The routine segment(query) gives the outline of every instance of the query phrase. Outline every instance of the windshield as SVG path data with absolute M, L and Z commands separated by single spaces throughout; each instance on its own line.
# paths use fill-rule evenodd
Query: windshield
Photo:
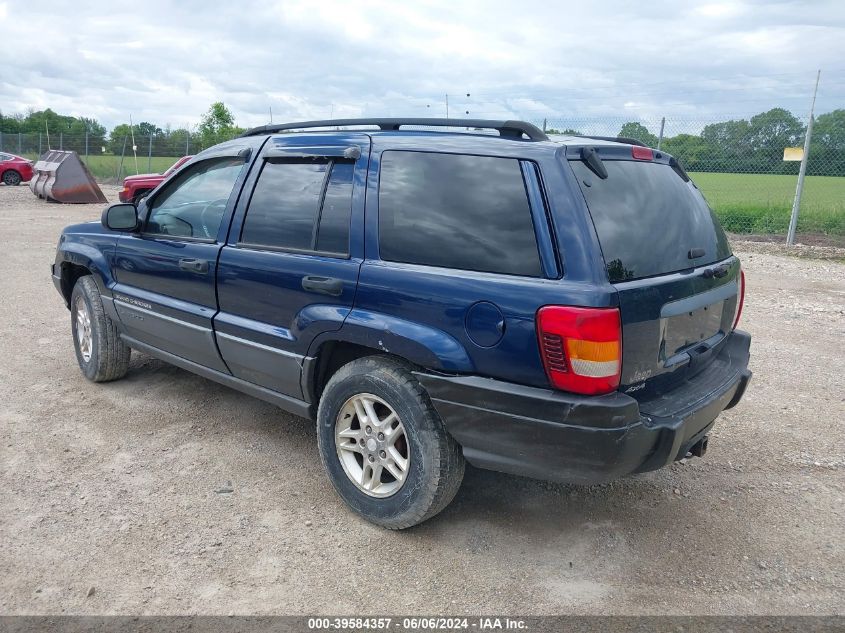
M 685 181 L 669 165 L 651 162 L 627 160 L 603 160 L 608 174 L 606 179 L 599 178 L 583 161 L 573 159 L 570 163 L 589 208 L 602 249 L 610 282 L 617 282 L 679 271 L 725 259 L 731 254 L 727 239 L 717 219 L 692 181 Z

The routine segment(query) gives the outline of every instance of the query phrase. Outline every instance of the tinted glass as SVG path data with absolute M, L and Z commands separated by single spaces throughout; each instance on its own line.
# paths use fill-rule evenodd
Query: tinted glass
M 321 211 L 316 248 L 321 251 L 347 254 L 348 250 L 350 222 L 352 183 L 354 164 L 350 163 L 335 163 L 332 169 Z
M 663 274 L 719 261 L 730 255 L 730 249 L 724 232 L 701 194 L 691 182 L 685 182 L 669 165 L 639 161 L 607 161 L 603 162 L 608 172 L 608 179 L 599 179 L 582 161 L 570 161 L 589 208 L 601 245 L 610 281 L 615 282 Z M 692 259 L 688 256 L 692 249 L 704 249 L 704 256 Z
M 515 159 L 415 152 L 388 151 L 382 155 L 379 200 L 379 246 L 381 259 L 459 269 L 530 276 L 540 276 L 540 262 L 530 210 L 519 161 Z
M 225 208 L 235 183 L 245 163 L 239 158 L 223 158 L 203 161 L 183 173 L 172 182 L 153 200 L 150 213 L 145 230 L 150 233 L 207 239 L 216 237 Z
M 241 237 L 242 242 L 273 247 L 310 250 L 312 246 L 314 225 L 316 220 L 328 163 L 302 162 L 267 162 L 264 166 L 251 199 Z

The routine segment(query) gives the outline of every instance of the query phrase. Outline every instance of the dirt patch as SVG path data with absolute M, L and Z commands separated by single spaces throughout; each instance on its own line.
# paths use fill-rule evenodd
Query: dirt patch
M 730 241 L 734 249 L 740 251 L 796 257 L 807 259 L 828 260 L 839 262 L 845 262 L 845 246 L 838 246 L 833 244 L 807 243 L 800 241 L 793 246 L 786 245 L 785 240 L 763 239 L 751 239 L 751 236 L 730 235 Z
M 35 199 L 25 187 L 0 188 L 4 274 L 0 283 L 0 495 L 0 609 L 1 613 L 174 614 L 207 613 L 592 613 L 830 614 L 845 611 L 845 550 L 842 546 L 845 470 L 842 442 L 845 402 L 845 266 L 835 262 L 785 257 L 735 245 L 747 275 L 748 292 L 742 326 L 753 333 L 751 369 L 756 373 L 744 402 L 719 418 L 706 457 L 599 487 L 564 486 L 470 469 L 455 502 L 438 517 L 414 529 L 396 534 L 371 526 L 347 511 L 322 473 L 312 424 L 253 399 L 135 352 L 127 378 L 104 386 L 87 382 L 77 368 L 72 348 L 68 313 L 52 285 L 48 269 L 61 228 L 68 223 L 99 218 L 101 206 L 52 205 Z M 115 200 L 117 188 L 102 187 Z

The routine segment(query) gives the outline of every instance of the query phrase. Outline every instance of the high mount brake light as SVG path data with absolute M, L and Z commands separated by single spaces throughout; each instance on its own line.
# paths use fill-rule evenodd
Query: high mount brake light
M 640 146 L 632 146 L 632 158 L 639 160 L 646 160 L 650 161 L 654 159 L 653 151 L 649 148 Z
M 733 329 L 735 329 L 739 322 L 743 310 L 746 286 L 744 271 L 740 269 L 740 272 L 738 280 L 738 299 L 735 318 L 734 317 Z
M 617 308 L 588 308 L 565 306 L 545 306 L 537 312 L 537 331 L 541 354 L 546 372 L 552 386 L 558 389 L 585 395 L 597 395 L 614 391 L 619 385 L 621 373 L 621 328 L 620 313 Z

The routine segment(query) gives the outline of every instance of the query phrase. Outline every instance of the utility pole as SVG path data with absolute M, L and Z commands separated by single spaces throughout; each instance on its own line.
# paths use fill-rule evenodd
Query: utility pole
M 137 146 L 134 137 L 134 126 L 132 121 L 132 117 L 130 114 L 130 131 L 135 167 L 135 174 L 139 173 L 137 158 Z
M 665 117 L 662 117 L 661 122 L 658 140 L 656 150 L 660 150 L 664 134 L 665 122 Z
M 806 132 L 802 159 L 799 172 L 795 196 L 790 221 L 787 237 L 787 245 L 794 245 L 799 212 L 810 147 L 812 131 L 814 119 L 814 109 L 820 77 L 820 69 L 818 69 L 817 76 L 810 111 L 808 123 Z
M 447 120 L 449 117 L 449 99 L 448 92 L 445 96 L 446 116 Z

